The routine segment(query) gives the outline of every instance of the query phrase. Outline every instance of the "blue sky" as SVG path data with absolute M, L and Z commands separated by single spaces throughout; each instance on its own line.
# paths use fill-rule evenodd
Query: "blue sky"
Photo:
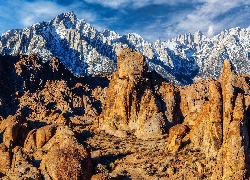
M 83 1 L 77 0 L 55 0 L 51 1 L 37 0 L 0 0 L 0 34 L 10 29 L 20 29 L 41 21 L 49 21 L 59 14 L 71 11 L 73 11 L 79 19 L 83 19 L 99 31 L 105 29 L 112 30 L 122 35 L 128 33 L 135 33 L 139 34 L 146 40 L 152 42 L 158 39 L 167 40 L 182 34 L 189 33 L 193 33 L 199 30 L 208 37 L 212 37 L 225 29 L 236 27 L 246 28 L 250 26 L 250 0 L 188 0 L 190 1 L 182 0 L 87 0 Z

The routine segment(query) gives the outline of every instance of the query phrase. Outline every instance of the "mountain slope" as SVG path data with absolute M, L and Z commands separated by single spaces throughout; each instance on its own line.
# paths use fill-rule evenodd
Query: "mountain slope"
M 135 49 L 144 55 L 150 70 L 154 70 L 171 83 L 182 85 L 193 83 L 195 81 L 209 77 L 217 78 L 221 75 L 223 63 L 225 59 L 230 59 L 234 66 L 237 72 L 245 73 L 249 73 L 250 49 L 250 27 L 246 29 L 234 28 L 222 31 L 220 34 L 210 39 L 201 34 L 198 30 L 194 35 L 189 34 L 181 35 L 176 38 L 166 41 L 162 41 L 158 40 L 152 43 L 147 42 L 140 36 L 134 33 L 121 36 L 113 31 L 106 30 L 99 32 L 83 20 L 79 20 L 73 12 L 59 14 L 51 21 L 37 23 L 21 30 L 10 30 L 2 34 L 0 38 L 0 54 L 5 55 L 5 54 L 12 55 L 16 53 L 30 54 L 37 53 L 45 62 L 56 56 L 75 74 L 83 74 L 85 75 L 111 73 L 116 71 L 116 61 L 119 50 L 123 47 L 129 47 Z

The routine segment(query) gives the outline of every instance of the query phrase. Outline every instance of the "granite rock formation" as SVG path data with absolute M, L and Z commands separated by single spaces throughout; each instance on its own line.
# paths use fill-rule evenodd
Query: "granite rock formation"
M 55 135 L 42 147 L 42 151 L 49 152 L 43 156 L 40 167 L 42 173 L 46 179 L 51 179 L 55 180 L 64 179 L 79 179 L 86 180 L 91 179 L 92 173 L 92 168 L 90 154 L 83 145 L 79 144 L 76 139 L 73 132 L 66 126 L 59 126 L 56 131 Z
M 134 132 L 139 137 L 156 136 L 165 133 L 168 120 L 174 124 L 175 123 L 173 118 L 175 98 L 174 97 L 174 87 L 165 83 L 163 88 L 167 88 L 167 92 L 165 92 L 159 87 L 159 92 L 161 92 L 161 96 L 157 94 L 155 88 L 152 83 L 148 70 L 147 65 L 142 54 L 131 49 L 127 48 L 122 48 L 119 53 L 117 60 L 117 72 L 114 73 L 110 82 L 106 99 L 103 105 L 101 117 L 99 119 L 99 126 L 106 131 L 118 136 L 126 136 L 126 131 Z M 162 97 L 166 97 L 165 100 L 168 104 L 163 108 L 161 103 Z
M 163 81 L 154 84 L 152 79 L 153 75 L 148 75 L 142 71 L 133 73 L 130 68 L 125 66 L 133 65 L 130 58 L 123 59 L 123 51 L 121 51 L 118 57 L 118 67 L 117 71 L 112 78 L 107 94 L 107 98 L 104 103 L 103 112 L 99 121 L 100 127 L 112 134 L 119 136 L 125 132 L 130 132 L 134 129 L 130 124 L 134 114 L 133 111 L 133 99 L 119 99 L 124 97 L 136 97 L 130 89 L 129 85 L 123 86 L 124 81 L 130 85 L 131 79 L 136 79 L 137 75 L 143 79 L 142 74 L 144 74 L 144 78 L 150 77 L 148 81 L 151 85 L 147 86 L 140 85 L 136 92 L 142 92 L 142 87 L 152 87 L 152 92 L 148 98 L 148 102 L 152 103 L 152 96 L 158 101 L 159 106 L 154 106 L 154 104 L 146 104 L 143 109 L 148 110 L 147 106 L 160 108 L 149 111 L 162 112 L 162 114 L 167 115 L 168 111 L 163 111 L 162 105 L 160 101 L 165 102 L 166 107 L 172 103 L 172 116 L 166 116 L 162 116 L 166 123 L 164 129 L 167 130 L 166 125 L 174 116 L 173 110 L 178 113 L 179 119 L 174 119 L 175 121 L 169 131 L 168 148 L 171 151 L 178 151 L 183 146 L 183 142 L 190 142 L 190 147 L 203 153 L 208 161 L 212 158 L 217 160 L 212 166 L 214 172 L 211 177 L 215 179 L 242 179 L 248 176 L 248 171 L 249 161 L 248 157 L 249 143 L 248 117 L 246 116 L 249 104 L 249 85 L 247 76 L 240 74 L 236 74 L 230 61 L 225 60 L 222 75 L 222 77 L 217 80 L 209 78 L 188 86 L 176 87 Z M 136 135 L 143 133 L 143 137 L 147 137 L 148 133 L 138 128 L 134 130 Z M 120 71 L 119 64 L 122 58 L 122 63 L 126 63 Z M 141 120 L 140 109 L 136 120 Z M 131 56 L 134 56 L 135 61 L 137 58 L 130 49 Z M 188 128 L 191 129 L 190 133 L 186 133 Z M 158 123 L 154 123 L 153 127 L 157 127 Z M 173 125 L 183 121 L 183 124 Z M 132 92 L 130 96 L 126 91 Z M 140 106 L 146 101 L 141 101 Z M 125 57 L 128 55 L 124 51 Z M 141 121 L 146 124 L 147 121 Z M 170 120 L 168 122 L 166 117 Z M 131 84 L 136 87 L 132 82 Z M 131 105 L 126 104 L 131 103 Z
M 249 136 L 248 123 L 246 115 L 247 108 L 245 103 L 249 93 L 249 85 L 245 82 L 246 77 L 236 74 L 232 67 L 231 62 L 227 60 L 224 63 L 222 78 L 217 81 L 211 81 L 209 87 L 209 100 L 203 104 L 197 116 L 194 120 L 194 124 L 189 135 L 193 147 L 202 151 L 206 154 L 206 158 L 214 158 L 218 161 L 214 166 L 214 171 L 213 178 L 224 179 L 243 179 L 246 175 L 249 164 Z
M 75 76 L 56 57 L 47 62 L 42 62 L 38 55 L 30 55 L 0 56 L 0 85 L 0 179 L 87 179 L 104 179 L 128 177 L 149 179 L 163 178 L 177 179 L 181 177 L 207 179 L 249 179 L 249 152 L 250 88 L 250 76 L 235 72 L 233 64 L 229 60 L 225 60 L 221 77 L 217 79 L 208 78 L 186 86 L 177 86 L 169 83 L 155 71 L 150 72 L 144 56 L 135 50 L 128 48 L 122 48 L 118 55 L 117 62 L 117 72 L 114 72 L 111 78 L 108 74 L 101 76 Z
M 184 125 L 182 124 L 178 124 L 174 126 L 169 129 L 169 136 L 168 141 L 169 147 L 167 148 L 171 151 L 178 151 L 182 148 L 183 144 L 183 139 L 186 135 L 188 131 L 188 128 Z
M 60 62 L 58 58 L 53 58 L 49 61 L 45 63 L 36 55 L 24 56 L 26 55 L 17 55 L 15 56 L 0 56 L 1 77 L 0 82 L 2 85 L 0 99 L 0 115 L 6 118 L 8 114 L 14 115 L 17 111 L 26 115 L 31 115 L 33 119 L 43 120 L 49 122 L 52 117 L 62 119 L 61 114 L 65 114 L 64 118 L 73 114 L 88 116 L 96 116 L 100 111 L 100 107 L 99 98 L 95 98 L 95 96 L 102 96 L 94 92 L 103 90 L 108 84 L 109 80 L 106 78 L 98 76 L 94 77 L 85 77 L 75 76 Z
M 26 118 L 24 116 L 20 115 L 16 115 L 12 116 L 10 115 L 5 120 L 1 122 L 0 128 L 0 132 L 4 132 L 3 135 L 3 141 L 4 145 L 8 148 L 12 148 L 17 145 L 20 145 L 25 139 L 29 131 L 29 130 Z
M 80 125 L 86 119 L 78 120 L 80 116 L 91 120 L 97 115 L 101 108 L 98 97 L 95 100 L 92 91 L 101 91 L 109 81 L 101 77 L 75 77 L 56 57 L 45 63 L 35 54 L 28 56 L 23 55 L 7 56 L 0 56 L 1 70 L 2 68 L 0 82 L 2 86 L 0 98 L 1 101 L 0 108 L 1 119 L 0 124 L 0 154 L 1 158 L 0 165 L 0 177 L 3 179 L 66 179 L 91 179 L 92 173 L 92 168 L 90 154 L 85 145 L 78 142 L 81 137 L 76 138 L 76 135 L 82 131 Z

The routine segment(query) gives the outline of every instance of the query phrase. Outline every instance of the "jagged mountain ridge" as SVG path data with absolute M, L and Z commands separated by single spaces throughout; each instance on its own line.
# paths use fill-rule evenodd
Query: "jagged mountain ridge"
M 237 72 L 249 74 L 250 48 L 250 27 L 246 29 L 236 28 L 225 30 L 216 36 L 210 39 L 206 37 L 198 30 L 194 35 L 188 34 L 182 35 L 167 41 L 162 41 L 158 40 L 152 43 L 145 40 L 139 35 L 134 33 L 121 36 L 113 31 L 106 30 L 99 32 L 83 20 L 79 20 L 73 12 L 59 14 L 51 21 L 37 23 L 21 30 L 10 30 L 2 34 L 0 38 L 0 54 L 5 55 L 5 54 L 12 55 L 18 53 L 30 55 L 36 53 L 46 62 L 56 55 L 74 74 L 83 74 L 85 75 L 111 73 L 116 71 L 116 61 L 119 50 L 123 47 L 129 47 L 135 49 L 144 55 L 150 70 L 154 70 L 171 83 L 181 85 L 189 84 L 200 79 L 211 77 L 218 78 L 221 74 L 224 60 L 227 59 L 231 60 Z

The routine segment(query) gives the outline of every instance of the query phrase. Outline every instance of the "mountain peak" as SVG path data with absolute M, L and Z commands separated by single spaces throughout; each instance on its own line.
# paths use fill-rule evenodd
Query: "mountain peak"
M 153 43 L 148 42 L 142 37 L 135 33 L 128 33 L 124 35 L 120 35 L 113 31 L 107 30 L 100 32 L 83 20 L 79 20 L 76 16 L 73 11 L 60 14 L 48 23 L 38 23 L 35 28 L 26 28 L 22 30 L 10 30 L 0 37 L 0 54 L 12 55 L 18 53 L 30 55 L 36 53 L 39 55 L 44 62 L 49 61 L 52 57 L 57 56 L 62 63 L 75 74 L 82 75 L 101 74 L 108 73 L 112 74 L 116 69 L 118 52 L 122 47 L 129 47 L 143 54 L 150 70 L 154 70 L 171 83 L 181 85 L 193 83 L 197 79 L 204 79 L 208 77 L 212 77 L 216 79 L 221 75 L 224 59 L 230 59 L 236 72 L 250 73 L 249 65 L 250 61 L 249 53 L 250 39 L 249 34 L 250 28 L 245 29 L 233 28 L 222 33 L 210 39 L 203 35 L 201 31 L 197 31 L 193 34 L 188 33 L 177 37 L 167 41 L 158 40 Z
M 62 13 L 57 16 L 62 17 L 67 18 L 67 17 L 71 19 L 72 21 L 76 19 L 76 16 L 73 11 L 69 11 L 71 12 L 63 13 Z
M 77 20 L 77 18 L 73 11 L 71 11 L 69 12 L 60 14 L 57 16 L 56 17 L 54 20 L 56 20 L 57 25 L 58 24 L 62 21 L 63 21 L 65 25 L 66 22 L 66 26 L 68 22 L 69 23 L 68 26 L 71 26 L 76 24 Z

